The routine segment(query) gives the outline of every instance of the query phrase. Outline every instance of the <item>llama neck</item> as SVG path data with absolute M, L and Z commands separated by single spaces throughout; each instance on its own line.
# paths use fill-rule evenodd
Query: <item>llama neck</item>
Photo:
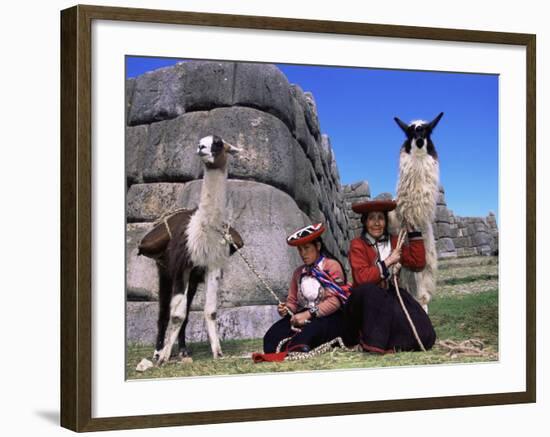
M 205 169 L 199 205 L 199 211 L 204 220 L 211 225 L 222 225 L 224 215 L 226 199 L 226 189 L 227 169 Z

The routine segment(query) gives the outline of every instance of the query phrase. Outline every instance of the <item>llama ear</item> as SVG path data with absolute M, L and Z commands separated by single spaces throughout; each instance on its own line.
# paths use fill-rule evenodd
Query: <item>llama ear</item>
M 217 135 L 212 135 L 212 145 L 214 145 L 219 149 L 217 150 L 221 150 L 224 144 L 224 142 L 222 138 Z
M 407 134 L 408 127 L 409 126 L 397 117 L 394 117 L 394 119 L 401 129 Z
M 241 149 L 236 147 L 224 141 L 225 151 L 230 154 L 234 155 L 237 154 L 243 150 Z
M 433 131 L 440 120 L 444 114 L 442 111 L 433 121 L 429 123 L 429 127 L 430 131 Z

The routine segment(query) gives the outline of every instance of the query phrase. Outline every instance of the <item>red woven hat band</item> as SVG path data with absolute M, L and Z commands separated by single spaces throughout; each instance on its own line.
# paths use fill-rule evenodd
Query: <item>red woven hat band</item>
M 321 236 L 325 230 L 324 224 L 320 223 L 316 223 L 318 224 L 309 225 L 296 231 L 290 235 L 287 239 L 287 244 L 294 246 L 298 246 L 306 244 L 311 242 L 315 240 Z
M 352 210 L 359 214 L 366 214 L 369 212 L 377 211 L 382 212 L 386 212 L 394 210 L 396 207 L 396 202 L 393 200 L 374 200 L 370 201 L 362 202 L 352 204 Z

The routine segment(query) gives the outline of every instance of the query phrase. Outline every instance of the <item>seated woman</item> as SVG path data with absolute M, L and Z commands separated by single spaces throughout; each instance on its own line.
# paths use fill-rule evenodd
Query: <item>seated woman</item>
M 397 247 L 397 237 L 389 235 L 387 227 L 388 220 L 387 213 L 397 207 L 393 200 L 374 200 L 351 205 L 356 213 L 362 214 L 361 221 L 364 228 L 360 236 L 351 241 L 349 255 L 353 278 L 353 288 L 345 309 L 344 341 L 348 346 L 360 344 L 365 351 L 382 353 L 417 350 L 421 349 L 398 299 L 392 277 L 392 266 L 398 263 L 414 271 L 421 271 L 425 265 L 425 249 L 421 233 L 408 229 L 408 244 L 402 246 L 401 251 Z M 400 293 L 424 347 L 428 349 L 432 347 L 437 337 L 428 316 L 419 303 L 405 290 L 400 287 Z
M 292 246 L 296 246 L 304 264 L 295 270 L 291 279 L 286 303 L 279 304 L 278 313 L 283 318 L 272 325 L 265 335 L 263 341 L 264 353 L 274 353 L 282 340 L 291 337 L 282 349 L 288 352 L 307 352 L 316 347 L 342 335 L 342 329 L 343 317 L 341 309 L 341 300 L 347 297 L 338 284 L 344 285 L 345 281 L 345 275 L 341 265 L 326 249 L 320 237 L 325 230 L 324 226 L 320 223 L 300 229 L 287 238 L 287 243 Z

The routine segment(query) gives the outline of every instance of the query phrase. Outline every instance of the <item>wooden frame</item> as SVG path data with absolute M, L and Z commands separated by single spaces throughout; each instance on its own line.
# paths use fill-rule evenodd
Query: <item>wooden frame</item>
M 536 49 L 536 35 L 371 24 L 212 14 L 84 6 L 77 6 L 61 12 L 61 290 L 61 425 L 75 431 L 90 431 L 261 420 L 358 414 L 382 412 L 535 402 L 536 398 L 536 188 L 535 123 L 536 99 L 535 57 Z M 526 47 L 527 133 L 527 170 L 526 301 L 527 305 L 526 326 L 526 392 L 363 402 L 221 411 L 216 413 L 202 412 L 108 418 L 92 418 L 92 343 L 91 320 L 92 315 L 91 270 L 92 245 L 91 184 L 92 161 L 91 152 L 91 26 L 93 20 L 106 20 L 262 29 L 449 41 L 505 44 Z

